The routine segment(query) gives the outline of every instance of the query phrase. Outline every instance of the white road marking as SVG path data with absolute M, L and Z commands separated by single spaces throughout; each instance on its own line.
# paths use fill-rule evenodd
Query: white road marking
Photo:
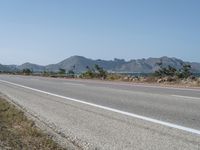
M 64 82 L 62 83 L 66 85 L 79 86 L 85 86 L 85 84 L 77 83 Z
M 20 87 L 26 89 L 27 89 L 38 92 L 49 95 L 64 99 L 71 101 L 77 102 L 83 104 L 95 107 L 109 111 L 110 111 L 124 115 L 132 117 L 143 120 L 154 123 L 169 127 L 185 131 L 191 133 L 200 135 L 200 130 L 195 129 L 179 125 L 155 119 L 139 115 L 132 113 L 127 112 L 112 108 L 100 105 L 99 105 L 92 103 L 86 102 L 82 100 L 72 98 L 48 92 L 37 89 L 22 85 L 18 84 L 3 80 L 0 80 L 0 82 L 6 83 L 9 84 Z
M 180 98 L 193 99 L 200 100 L 200 97 L 193 97 L 187 96 L 175 95 L 171 95 L 171 96 Z
M 28 80 L 32 80 L 39 81 L 39 79 L 35 78 L 30 79 Z

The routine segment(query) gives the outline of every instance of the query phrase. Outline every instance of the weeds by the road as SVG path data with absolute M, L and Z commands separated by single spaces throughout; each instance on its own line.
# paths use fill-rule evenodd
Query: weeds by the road
M 9 103 L 4 99 L 0 97 L 0 149 L 10 149 L 21 150 L 25 149 L 44 150 L 63 150 L 63 148 L 61 147 L 55 142 L 51 139 L 51 137 L 45 134 L 39 129 L 35 126 L 34 122 L 28 119 L 27 118 L 22 111 L 18 110 L 16 107 Z

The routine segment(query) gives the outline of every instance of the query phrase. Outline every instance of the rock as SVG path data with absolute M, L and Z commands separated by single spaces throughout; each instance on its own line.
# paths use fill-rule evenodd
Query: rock
M 162 80 L 161 78 L 157 80 L 157 83 L 162 83 L 163 82 L 163 78 Z
M 126 75 L 123 79 L 123 81 L 129 81 L 129 77 L 127 76 Z
M 132 82 L 134 82 L 138 80 L 137 78 L 133 77 L 132 80 Z
M 139 81 L 144 82 L 145 82 L 145 78 L 144 77 L 140 77 L 139 80 Z
M 173 77 L 164 77 L 163 80 L 165 82 L 172 82 L 177 80 Z

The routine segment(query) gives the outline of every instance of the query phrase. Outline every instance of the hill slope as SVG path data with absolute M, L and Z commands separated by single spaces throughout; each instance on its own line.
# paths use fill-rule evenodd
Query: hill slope
M 159 67 L 156 63 L 162 62 L 164 66 L 168 66 L 169 65 L 178 69 L 179 69 L 183 66 L 182 65 L 186 63 L 191 65 L 192 67 L 192 72 L 196 73 L 200 73 L 200 63 L 192 62 L 193 63 L 187 62 L 183 62 L 185 61 L 175 58 L 164 57 L 158 58 L 138 59 L 129 60 L 131 61 L 126 61 L 122 59 L 106 60 L 99 60 L 101 59 L 95 60 L 91 59 L 83 57 L 84 56 L 72 56 L 56 64 L 52 64 L 50 65 L 44 66 L 28 63 L 23 64 L 19 66 L 10 65 L 4 66 L 6 65 L 0 65 L 0 71 L 17 70 L 21 70 L 27 68 L 36 72 L 48 71 L 52 71 L 56 72 L 57 71 L 61 68 L 67 70 L 67 71 L 72 69 L 76 72 L 82 72 L 86 70 L 86 67 L 92 67 L 96 64 L 97 64 L 105 69 L 110 72 L 116 72 L 137 73 L 151 73 L 158 69 Z
M 41 72 L 45 70 L 45 66 L 41 66 L 36 64 L 29 63 L 25 63 L 19 66 L 17 66 L 17 69 L 22 70 L 27 68 L 33 71 L 34 72 Z

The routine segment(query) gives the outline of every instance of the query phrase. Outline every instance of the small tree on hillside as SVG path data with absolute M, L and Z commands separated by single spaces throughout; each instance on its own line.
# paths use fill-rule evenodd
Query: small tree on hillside
M 69 70 L 67 73 L 67 76 L 73 78 L 75 77 L 75 72 L 73 70 Z
M 66 74 L 66 70 L 61 68 L 59 68 L 59 72 L 57 72 L 61 75 L 62 75 Z
M 28 75 L 32 74 L 32 71 L 30 69 L 26 68 L 27 69 L 23 69 L 22 72 L 23 74 Z

